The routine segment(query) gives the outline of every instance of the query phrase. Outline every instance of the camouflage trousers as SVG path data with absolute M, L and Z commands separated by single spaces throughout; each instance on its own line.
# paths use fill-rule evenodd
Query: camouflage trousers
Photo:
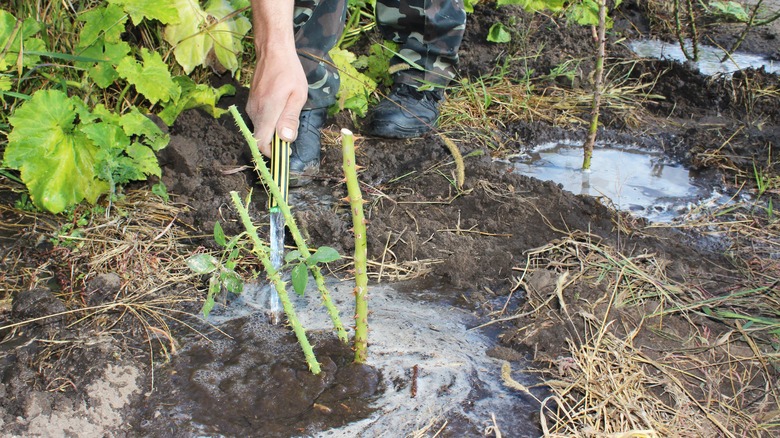
M 385 38 L 399 44 L 398 56 L 394 56 L 391 62 L 391 71 L 397 71 L 394 77 L 395 82 L 417 86 L 426 82 L 445 85 L 456 76 L 457 53 L 465 31 L 466 15 L 462 0 L 376 0 L 376 17 L 379 28 Z M 295 0 L 294 25 L 297 50 L 309 84 L 309 93 L 306 109 L 327 107 L 335 102 L 340 80 L 328 54 L 338 41 L 344 29 L 347 5 L 347 0 Z

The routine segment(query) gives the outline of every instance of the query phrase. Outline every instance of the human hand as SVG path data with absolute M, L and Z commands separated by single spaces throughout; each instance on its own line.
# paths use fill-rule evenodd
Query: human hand
M 284 141 L 292 142 L 296 139 L 299 122 L 299 115 L 307 99 L 308 91 L 308 82 L 298 57 L 294 49 L 286 50 L 272 50 L 262 53 L 258 53 L 258 58 L 250 89 L 246 110 L 254 126 L 254 136 L 257 141 L 259 151 L 269 157 L 271 152 L 271 143 L 274 132 Z

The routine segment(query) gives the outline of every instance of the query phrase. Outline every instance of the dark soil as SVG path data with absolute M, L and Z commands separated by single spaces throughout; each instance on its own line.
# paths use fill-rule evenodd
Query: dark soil
M 66 324 L 69 317 L 45 320 L 9 334 L 2 345 L 1 424 L 6 435 L 46 434 L 37 422 L 70 414 L 90 419 L 84 424 L 105 426 L 95 436 L 189 436 L 191 420 L 223 424 L 222 435 L 237 436 L 254 429 L 269 437 L 314 432 L 368 415 L 370 401 L 382 391 L 376 384 L 379 371 L 349 364 L 351 353 L 324 334 L 316 334 L 323 374 L 316 377 L 308 373 L 293 338 L 284 328 L 265 326 L 263 340 L 250 337 L 246 325 L 264 326 L 256 320 L 243 320 L 222 328 L 230 337 L 211 343 L 179 331 L 182 350 L 170 363 L 156 368 L 153 389 L 144 340 L 107 336 L 92 342 Z M 644 228 L 644 221 L 614 212 L 593 198 L 572 195 L 554 184 L 518 175 L 507 162 L 492 159 L 496 153 L 474 142 L 458 142 L 464 155 L 483 149 L 465 159 L 466 179 L 461 191 L 452 185 L 452 156 L 435 133 L 413 140 L 389 140 L 358 136 L 358 164 L 363 168 L 360 178 L 367 203 L 369 260 L 409 266 L 420 287 L 452 290 L 452 302 L 484 316 L 496 296 L 508 295 L 526 261 L 526 252 L 577 231 L 590 233 L 629 255 L 651 253 L 668 266 L 668 276 L 718 295 L 728 289 L 731 261 L 702 243 L 699 236 L 668 229 Z M 628 75 L 657 78 L 652 92 L 665 98 L 647 103 L 643 126 L 633 128 L 607 109 L 600 138 L 630 138 L 642 146 L 659 149 L 688 167 L 717 172 L 729 184 L 741 171 L 751 175 L 756 162 L 771 176 L 780 173 L 777 161 L 766 159 L 780 142 L 780 99 L 758 96 L 756 89 L 778 89 L 778 76 L 749 70 L 730 77 L 705 78 L 687 66 L 663 61 L 638 60 Z M 175 202 L 189 205 L 175 226 L 189 227 L 193 236 L 209 236 L 217 220 L 231 237 L 241 231 L 228 194 L 234 189 L 243 196 L 254 186 L 253 213 L 259 223 L 267 223 L 264 192 L 252 170 L 230 171 L 251 164 L 248 149 L 229 116 L 218 120 L 195 109 L 184 113 L 170 129 L 171 144 L 160 153 L 164 182 Z M 511 55 L 539 54 L 511 64 L 506 77 L 523 77 L 528 70 L 541 75 L 570 58 L 590 59 L 591 30 L 509 8 L 478 4 L 469 21 L 461 53 L 461 74 L 472 78 L 489 75 Z M 292 191 L 296 218 L 312 246 L 328 245 L 347 255 L 353 251 L 349 210 L 342 200 L 346 195 L 336 137 L 339 128 L 361 129 L 343 114 L 332 119 L 325 140 L 321 171 L 312 185 Z M 504 326 L 503 344 L 525 355 L 532 350 L 552 359 L 564 351 L 576 327 L 544 321 L 519 320 Z M 510 153 L 522 152 L 541 141 L 558 138 L 584 139 L 585 126 L 556 127 L 537 122 L 508 121 L 503 136 L 522 139 Z M 624 1 L 611 38 L 670 37 L 659 24 L 650 20 L 642 1 Z M 2 312 L 3 322 L 15 322 L 67 309 L 55 293 L 44 287 L 15 296 L 11 310 Z M 118 402 L 100 401 L 94 382 L 127 374 L 134 368 L 141 370 L 126 384 L 134 390 Z M 742 48 L 779 59 L 776 28 L 762 28 L 751 33 Z M 488 27 L 511 16 L 517 20 L 515 41 L 508 46 L 486 43 Z M 729 42 L 740 29 L 713 25 L 703 30 L 721 45 Z M 593 63 L 583 61 L 573 82 L 558 85 L 577 87 L 585 85 Z M 544 327 L 535 338 L 515 338 L 519 326 L 532 323 Z M 232 366 L 250 359 L 256 361 L 255 374 L 231 373 Z M 108 404 L 126 415 L 117 422 L 96 410 Z M 632 58 L 625 46 L 612 44 L 608 50 L 613 58 Z M 203 412 L 198 402 L 211 397 L 210 405 L 226 405 L 224 412 Z M 110 277 L 94 287 L 98 298 L 111 295 Z M 238 95 L 220 104 L 244 106 L 247 89 L 239 89 Z M 578 289 L 586 300 L 601 293 L 601 289 L 581 284 Z M 58 434 L 81 435 L 83 424 L 59 428 Z M 194 356 L 211 364 L 209 369 L 193 369 L 187 365 Z M 659 338 L 649 336 L 635 341 L 658 348 Z M 67 349 L 43 341 L 70 339 Z M 334 415 L 321 410 L 325 406 L 344 406 Z M 210 239 L 194 238 L 195 245 L 214 246 Z M 241 403 L 218 398 L 241 395 Z M 707 158 L 717 149 L 721 154 L 718 161 Z

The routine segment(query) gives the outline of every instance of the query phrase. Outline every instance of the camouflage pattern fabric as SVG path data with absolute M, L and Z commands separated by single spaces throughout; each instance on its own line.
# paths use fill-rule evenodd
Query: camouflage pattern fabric
M 299 58 L 306 74 L 309 86 L 307 102 L 304 109 L 326 108 L 335 102 L 340 80 L 338 72 L 334 67 L 331 59 L 328 54 L 338 41 L 343 31 L 345 25 L 347 0 L 295 0 L 294 25 L 296 46 Z
M 419 87 L 423 81 L 446 86 L 456 75 L 457 53 L 465 31 L 466 15 L 462 0 L 377 0 L 376 9 L 377 22 L 384 37 L 400 44 L 399 55 L 391 59 L 391 71 L 397 71 L 394 81 Z M 297 51 L 309 83 L 309 93 L 305 109 L 311 109 L 327 107 L 334 103 L 339 84 L 339 74 L 333 67 L 328 53 L 338 41 L 344 29 L 348 0 L 295 0 L 294 25 Z
M 394 77 L 395 83 L 403 83 L 418 87 L 422 81 L 446 86 L 456 75 L 457 53 L 465 31 L 466 14 L 462 0 L 377 0 L 376 7 L 377 21 L 384 37 L 400 44 L 399 56 L 395 56 L 391 61 L 391 71 L 401 69 Z

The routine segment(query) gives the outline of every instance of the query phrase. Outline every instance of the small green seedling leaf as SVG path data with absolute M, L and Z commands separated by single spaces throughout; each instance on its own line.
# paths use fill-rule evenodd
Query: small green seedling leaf
M 164 202 L 168 202 L 169 200 L 169 195 L 167 191 L 167 189 L 164 183 L 162 182 L 158 182 L 152 186 L 151 190 L 153 194 L 161 198 Z
M 326 263 L 332 262 L 339 259 L 341 256 L 334 248 L 326 246 L 320 246 L 316 252 L 309 257 L 308 262 L 309 264 Z
M 504 25 L 500 23 L 495 23 L 490 27 L 487 38 L 488 42 L 501 43 L 507 43 L 511 41 L 511 35 Z
M 220 274 L 220 280 L 222 284 L 228 292 L 238 295 L 242 294 L 244 283 L 240 276 L 234 271 L 225 269 Z
M 222 226 L 217 220 L 214 225 L 213 235 L 216 243 L 223 247 L 227 247 L 227 242 Z
M 295 291 L 298 295 L 303 296 L 308 282 L 308 269 L 306 265 L 302 263 L 300 263 L 293 268 L 291 272 L 291 280 L 293 287 Z
M 209 254 L 197 254 L 187 259 L 187 264 L 190 269 L 195 272 L 199 274 L 206 274 L 210 273 L 214 271 L 218 268 L 219 264 L 218 260 L 214 257 Z
M 292 250 L 285 255 L 285 262 L 288 263 L 298 260 L 302 257 L 300 251 L 296 250 Z

